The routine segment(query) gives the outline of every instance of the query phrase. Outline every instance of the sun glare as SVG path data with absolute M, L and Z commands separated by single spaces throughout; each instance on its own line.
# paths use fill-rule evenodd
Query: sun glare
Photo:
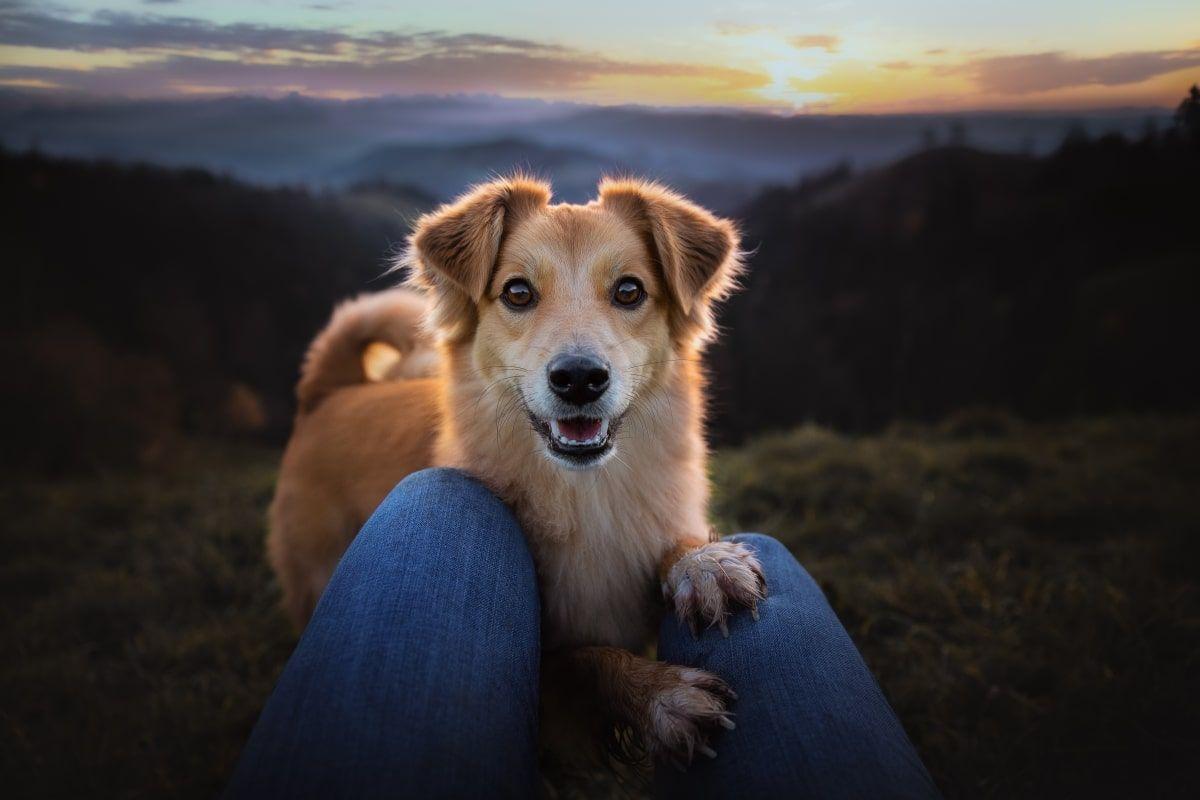
M 767 76 L 770 81 L 752 92 L 770 105 L 798 109 L 827 102 L 832 98 L 826 93 L 797 91 L 792 84 L 795 78 L 812 79 L 825 73 L 837 55 L 817 47 L 798 47 L 779 34 L 771 31 L 752 30 L 727 36 L 736 40 L 737 54 Z

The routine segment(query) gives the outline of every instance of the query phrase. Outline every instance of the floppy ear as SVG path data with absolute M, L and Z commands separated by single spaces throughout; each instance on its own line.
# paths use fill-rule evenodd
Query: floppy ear
M 742 270 L 738 231 L 734 224 L 711 213 L 661 185 L 644 181 L 604 179 L 599 187 L 600 203 L 632 222 L 648 240 L 661 266 L 666 283 L 684 317 L 700 327 L 702 337 L 712 333 L 711 302 L 725 297 L 736 285 L 736 279 Z
M 454 323 L 474 314 L 475 304 L 482 298 L 492 274 L 505 233 L 523 217 L 546 206 L 551 196 L 549 185 L 522 176 L 494 181 L 474 187 L 458 199 L 423 216 L 417 221 L 401 263 L 412 268 L 411 280 L 433 291 L 435 300 L 434 325 L 444 329 L 454 327 Z

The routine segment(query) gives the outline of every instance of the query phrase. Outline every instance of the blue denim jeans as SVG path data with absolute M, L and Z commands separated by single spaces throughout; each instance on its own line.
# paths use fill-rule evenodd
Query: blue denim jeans
M 539 604 L 534 565 L 520 528 L 508 508 L 473 479 L 453 470 L 428 470 L 406 478 L 381 505 L 347 550 L 247 743 L 229 789 L 231 797 L 523 797 L 537 794 Z M 937 797 L 936 789 L 888 703 L 815 582 L 777 540 L 744 533 L 734 538 L 755 547 L 767 577 L 768 593 L 756 622 L 743 612 L 732 621 L 728 640 L 712 629 L 697 640 L 671 616 L 663 616 L 658 651 L 663 660 L 706 668 L 725 678 L 739 693 L 733 709 L 738 727 L 716 738 L 717 759 L 699 758 L 685 774 L 661 767 L 655 777 L 655 793 L 664 796 L 832 798 Z

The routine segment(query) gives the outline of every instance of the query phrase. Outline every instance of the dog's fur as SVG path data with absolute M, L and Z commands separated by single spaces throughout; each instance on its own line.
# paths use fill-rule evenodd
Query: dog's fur
M 700 351 L 714 333 L 712 304 L 730 291 L 741 267 L 736 228 L 659 185 L 636 181 L 605 181 L 590 205 L 551 205 L 548 185 L 515 177 L 483 185 L 418 221 L 403 263 L 431 300 L 426 323 L 439 344 L 440 377 L 363 385 L 348 380 L 361 356 L 347 351 L 333 364 L 333 342 L 364 340 L 341 335 L 348 322 L 337 317 L 312 347 L 300 388 L 301 411 L 272 511 L 271 552 L 292 617 L 302 625 L 342 551 L 369 510 L 404 473 L 431 464 L 459 467 L 475 475 L 513 507 L 529 540 L 541 581 L 547 690 L 564 683 L 597 699 L 606 725 L 624 732 L 622 741 L 659 758 L 689 760 L 695 751 L 712 754 L 708 737 L 717 726 L 732 727 L 727 708 L 733 692 L 715 675 L 636 657 L 653 633 L 662 595 L 684 622 L 725 627 L 727 617 L 737 605 L 752 609 L 765 590 L 761 568 L 748 547 L 709 539 Z M 588 415 L 606 420 L 607 450 L 583 465 L 552 449 L 549 422 L 575 414 L 547 389 L 547 363 L 563 351 L 593 353 L 607 364 L 612 384 L 600 399 L 588 404 Z M 537 304 L 518 310 L 500 301 L 503 286 L 516 277 L 536 287 Z M 633 277 L 645 287 L 646 300 L 636 307 L 621 307 L 612 300 L 615 281 Z M 307 518 L 303 533 L 288 528 Z
M 347 301 L 336 309 L 326 329 L 313 341 L 305 358 L 297 391 L 298 410 L 269 513 L 268 557 L 283 590 L 283 606 L 297 628 L 304 627 L 344 550 L 382 499 L 405 475 L 430 465 L 437 418 L 436 350 L 421 324 L 427 305 L 424 296 L 404 288 Z

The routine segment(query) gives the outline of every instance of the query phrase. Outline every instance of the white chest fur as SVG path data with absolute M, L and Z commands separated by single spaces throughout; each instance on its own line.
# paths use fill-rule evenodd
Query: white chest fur
M 666 532 L 632 529 L 639 520 L 624 518 L 597 496 L 582 494 L 577 500 L 577 525 L 565 538 L 532 536 L 531 541 L 541 583 L 544 625 L 543 638 L 548 646 L 580 644 L 604 644 L 636 649 L 644 644 L 654 617 L 657 565 L 670 546 Z
M 669 488 L 679 477 L 661 473 L 645 477 L 621 463 L 611 463 L 597 472 L 568 475 L 548 497 L 529 497 L 516 505 L 535 557 L 541 584 L 544 622 L 543 639 L 546 646 L 600 644 L 640 649 L 654 630 L 661 603 L 657 570 L 662 559 L 678 539 L 678 532 L 696 512 L 675 506 L 680 493 Z

